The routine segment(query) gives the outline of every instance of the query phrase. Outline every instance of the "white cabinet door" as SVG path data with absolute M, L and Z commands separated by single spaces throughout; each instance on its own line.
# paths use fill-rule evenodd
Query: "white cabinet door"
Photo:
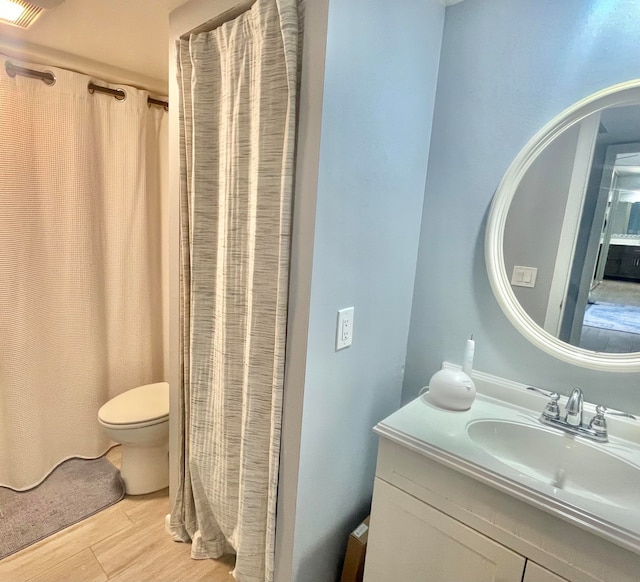
M 364 577 L 364 582 L 388 582 L 392 581 L 423 582 L 521 582 L 525 565 L 525 558 L 500 545 L 450 517 L 381 480 L 376 477 Z
M 561 577 L 530 561 L 527 561 L 523 582 L 568 582 L 566 579 Z

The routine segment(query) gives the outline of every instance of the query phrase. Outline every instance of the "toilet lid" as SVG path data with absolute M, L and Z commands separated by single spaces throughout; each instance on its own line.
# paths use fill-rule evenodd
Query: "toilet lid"
M 98 412 L 98 416 L 101 421 L 108 424 L 135 424 L 155 420 L 169 415 L 169 385 L 165 382 L 161 382 L 142 386 L 129 390 L 115 397 L 103 405 Z

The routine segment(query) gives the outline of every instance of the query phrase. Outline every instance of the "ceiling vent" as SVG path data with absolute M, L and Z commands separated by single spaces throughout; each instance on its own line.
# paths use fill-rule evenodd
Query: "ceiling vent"
M 32 0 L 30 3 L 25 0 L 0 0 L 0 23 L 11 25 L 26 29 L 34 22 L 44 9 L 52 8 L 65 0 Z

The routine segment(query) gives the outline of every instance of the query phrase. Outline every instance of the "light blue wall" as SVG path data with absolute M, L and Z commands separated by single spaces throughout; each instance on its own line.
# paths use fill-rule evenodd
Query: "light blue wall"
M 530 345 L 508 322 L 493 297 L 485 270 L 483 244 L 486 216 L 495 189 L 513 158 L 540 127 L 574 102 L 604 87 L 640 76 L 640 0 L 468 0 L 447 8 L 434 119 L 403 397 L 412 399 L 445 359 L 460 363 L 465 340 L 472 332 L 476 340 L 476 369 L 567 393 L 574 384 L 585 388 L 586 399 L 640 413 L 640 374 L 610 374 L 585 370 L 558 361 Z
M 293 578 L 296 582 L 337 581 L 349 533 L 369 511 L 378 443 L 371 429 L 378 421 L 399 408 L 412 300 L 444 10 L 436 0 L 331 0 L 329 8 L 312 274 L 293 551 Z M 339 308 L 355 306 L 353 346 L 335 352 L 336 313 Z

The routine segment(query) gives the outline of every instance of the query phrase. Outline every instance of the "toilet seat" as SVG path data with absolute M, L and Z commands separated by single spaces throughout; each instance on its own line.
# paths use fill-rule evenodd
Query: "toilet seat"
M 165 417 L 161 417 L 161 418 L 150 421 L 136 423 L 120 424 L 113 424 L 105 422 L 100 419 L 99 420 L 100 425 L 107 429 L 110 429 L 115 431 L 120 430 L 142 429 L 143 428 L 158 425 L 156 424 L 161 424 L 170 420 L 168 415 Z
M 98 413 L 98 417 L 101 424 L 112 429 L 121 429 L 140 428 L 166 422 L 169 416 L 169 384 L 164 382 L 141 386 L 127 391 L 111 399 L 101 407 Z

